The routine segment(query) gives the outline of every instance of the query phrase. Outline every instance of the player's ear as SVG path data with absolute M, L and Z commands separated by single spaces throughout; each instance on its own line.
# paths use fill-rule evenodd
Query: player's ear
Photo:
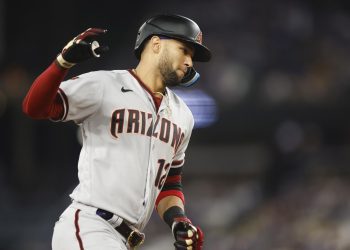
M 152 48 L 153 53 L 158 54 L 161 50 L 161 40 L 159 36 L 152 36 L 150 40 L 151 50 Z

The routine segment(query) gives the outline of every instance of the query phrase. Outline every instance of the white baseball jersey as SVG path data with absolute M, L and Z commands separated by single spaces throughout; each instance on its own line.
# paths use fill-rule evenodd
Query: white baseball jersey
M 157 113 L 150 90 L 129 70 L 116 70 L 114 71 L 100 71 L 83 74 L 77 78 L 68 80 L 61 83 L 59 92 L 64 103 L 64 112 L 63 121 L 73 120 L 81 126 L 83 142 L 78 165 L 78 171 L 79 183 L 70 196 L 76 201 L 112 212 L 128 221 L 142 230 L 149 219 L 152 213 L 156 199 L 163 185 L 170 168 L 175 168 L 183 165 L 186 150 L 194 124 L 194 120 L 191 112 L 185 103 L 173 92 L 168 88 Z

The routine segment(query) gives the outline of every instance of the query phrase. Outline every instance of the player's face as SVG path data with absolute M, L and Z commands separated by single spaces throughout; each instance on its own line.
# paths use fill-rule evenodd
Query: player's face
M 168 86 L 175 86 L 179 84 L 189 68 L 193 66 L 192 58 L 194 53 L 194 49 L 189 45 L 185 43 L 176 40 L 170 39 L 164 39 L 164 45 L 161 56 L 159 62 L 159 69 L 165 85 Z

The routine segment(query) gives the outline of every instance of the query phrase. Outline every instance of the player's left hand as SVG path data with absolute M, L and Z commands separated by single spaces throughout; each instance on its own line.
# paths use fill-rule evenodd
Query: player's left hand
M 199 227 L 195 227 L 189 219 L 185 217 L 181 218 L 175 218 L 172 228 L 173 234 L 176 240 L 174 244 L 176 250 L 202 250 L 204 239 L 204 235 L 202 231 Z

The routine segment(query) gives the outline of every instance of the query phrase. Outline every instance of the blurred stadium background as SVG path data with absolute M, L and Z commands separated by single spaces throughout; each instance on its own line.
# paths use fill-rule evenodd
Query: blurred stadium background
M 133 47 L 138 27 L 151 15 L 159 13 L 176 13 L 191 17 L 201 25 L 204 43 L 212 50 L 214 57 L 210 63 L 196 65 L 202 76 L 200 84 L 191 89 L 178 89 L 195 114 L 197 124 L 187 155 L 184 184 L 188 213 L 195 223 L 201 225 L 207 235 L 205 249 L 228 250 L 350 250 L 350 168 L 350 98 L 350 4 L 346 1 L 259 0 L 125 1 L 39 1 L 1 0 L 0 6 L 0 250 L 39 250 L 50 249 L 53 224 L 69 202 L 68 195 L 77 184 L 76 167 L 80 147 L 77 127 L 72 123 L 56 123 L 30 120 L 21 113 L 21 102 L 33 79 L 52 62 L 55 56 L 72 37 L 89 27 L 108 28 L 110 33 L 104 38 L 112 50 L 100 60 L 91 60 L 70 70 L 70 76 L 93 70 L 133 68 L 137 62 L 133 55 Z M 140 249 L 173 249 L 170 231 L 154 214 L 146 230 L 146 244 Z

